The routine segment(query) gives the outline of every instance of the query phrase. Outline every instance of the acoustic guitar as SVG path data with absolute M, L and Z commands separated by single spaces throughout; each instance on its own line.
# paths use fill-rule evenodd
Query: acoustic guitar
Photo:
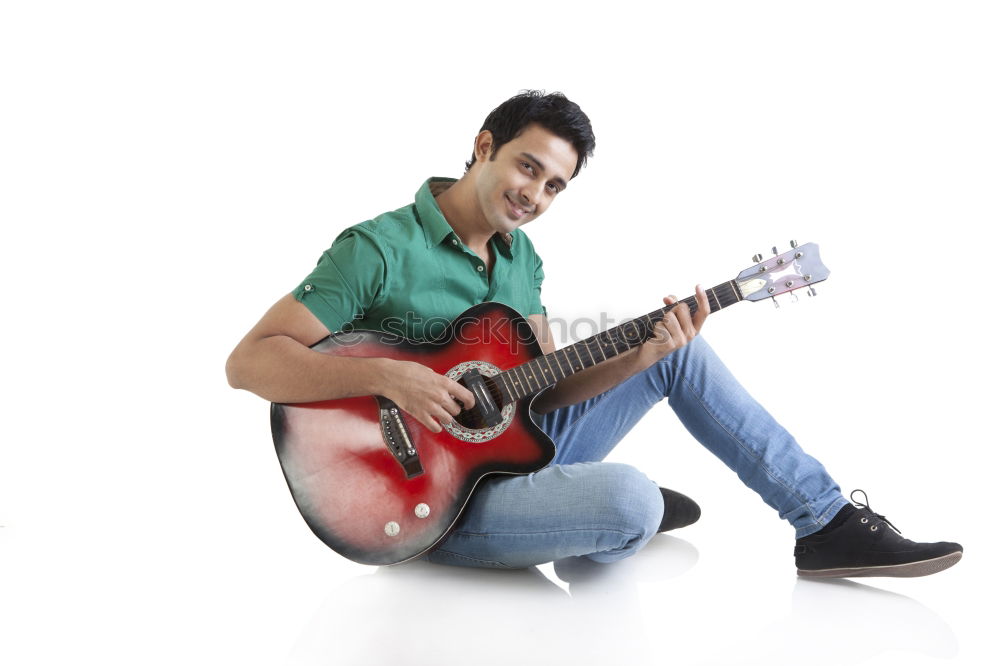
M 346 357 L 381 357 L 418 362 L 461 383 L 475 395 L 475 404 L 435 434 L 381 395 L 292 404 L 271 404 L 272 435 L 283 473 L 298 509 L 313 532 L 332 549 L 355 562 L 374 565 L 396 564 L 421 556 L 442 540 L 456 523 L 477 484 L 489 474 L 527 474 L 545 467 L 554 457 L 554 444 L 529 416 L 530 404 L 540 393 L 561 380 L 640 345 L 652 335 L 654 326 L 674 305 L 663 307 L 544 356 L 527 321 L 509 306 L 486 301 L 462 313 L 436 340 L 416 342 L 384 331 L 337 332 L 311 346 L 317 352 Z M 828 277 L 815 244 L 793 244 L 792 250 L 770 258 L 754 257 L 755 264 L 733 279 L 706 290 L 712 313 L 741 301 L 758 301 L 803 288 L 814 294 L 812 286 Z M 693 311 L 698 307 L 694 295 L 684 300 Z

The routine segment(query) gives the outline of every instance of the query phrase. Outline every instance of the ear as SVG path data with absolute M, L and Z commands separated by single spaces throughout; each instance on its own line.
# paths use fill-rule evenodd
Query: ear
M 493 138 L 492 133 L 488 130 L 483 130 L 476 136 L 474 147 L 474 153 L 476 157 L 476 162 L 485 162 L 491 158 L 493 149 Z

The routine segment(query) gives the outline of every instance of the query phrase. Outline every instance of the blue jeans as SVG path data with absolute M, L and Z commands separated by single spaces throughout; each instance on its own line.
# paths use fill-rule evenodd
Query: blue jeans
M 455 530 L 426 558 L 437 563 L 500 568 L 522 568 L 574 555 L 608 563 L 634 554 L 655 534 L 665 510 L 659 488 L 633 466 L 600 462 L 652 406 L 665 398 L 689 432 L 796 529 L 796 539 L 819 530 L 848 502 L 821 464 L 803 451 L 791 435 L 743 389 L 700 335 L 686 346 L 606 392 L 584 402 L 535 417 L 536 421 L 555 443 L 557 452 L 552 464 L 532 475 L 488 478 L 477 488 Z

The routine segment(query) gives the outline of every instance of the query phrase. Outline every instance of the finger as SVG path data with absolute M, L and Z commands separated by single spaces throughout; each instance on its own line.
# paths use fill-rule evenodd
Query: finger
M 662 299 L 666 305 L 674 305 L 676 306 L 670 309 L 665 317 L 671 315 L 677 316 L 680 312 L 681 306 L 687 307 L 686 304 L 681 301 L 674 295 L 670 295 Z M 688 330 L 685 323 L 684 329 Z
M 441 426 L 451 424 L 454 420 L 453 416 L 441 406 L 436 406 L 431 411 L 431 415 Z
M 669 332 L 663 320 L 661 319 L 654 324 L 652 335 L 648 340 L 657 344 L 661 344 L 669 342 L 670 336 Z
M 696 285 L 696 300 L 698 304 L 698 309 L 693 318 L 693 324 L 696 331 L 700 332 L 702 326 L 706 320 L 711 310 L 707 293 L 700 285 Z
M 684 305 L 684 316 L 681 320 L 684 330 L 684 334 L 687 338 L 689 340 L 698 334 L 698 329 L 694 324 L 694 318 L 698 316 L 698 313 L 691 314 L 691 307 L 686 302 Z
M 417 417 L 420 423 L 427 427 L 432 433 L 439 433 L 442 431 L 442 427 L 430 414 L 424 414 L 423 416 Z
M 472 392 L 457 382 L 452 380 L 449 380 L 448 390 L 452 398 L 457 399 L 461 404 L 460 406 L 464 409 L 469 409 L 475 405 L 475 398 Z
M 442 403 L 442 407 L 453 417 L 458 415 L 461 412 L 462 408 L 453 396 L 449 395 Z
M 679 348 L 685 344 L 687 340 L 687 337 L 677 316 L 673 316 L 675 312 L 671 311 L 670 316 L 664 318 L 665 325 L 670 335 L 672 344 Z
M 690 308 L 686 302 L 681 302 L 672 311 L 676 316 L 678 322 L 687 339 L 694 337 L 697 333 L 694 328 Z

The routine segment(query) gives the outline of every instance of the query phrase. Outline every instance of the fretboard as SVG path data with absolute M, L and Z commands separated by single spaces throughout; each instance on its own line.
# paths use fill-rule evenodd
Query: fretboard
M 551 353 L 540 356 L 530 361 L 495 375 L 492 379 L 505 404 L 519 400 L 576 373 L 615 357 L 641 344 L 652 337 L 655 324 L 677 304 L 673 304 L 646 314 Z M 728 281 L 706 291 L 711 313 L 741 301 L 742 297 L 735 281 Z M 692 313 L 699 309 L 694 295 L 679 302 L 687 303 Z

